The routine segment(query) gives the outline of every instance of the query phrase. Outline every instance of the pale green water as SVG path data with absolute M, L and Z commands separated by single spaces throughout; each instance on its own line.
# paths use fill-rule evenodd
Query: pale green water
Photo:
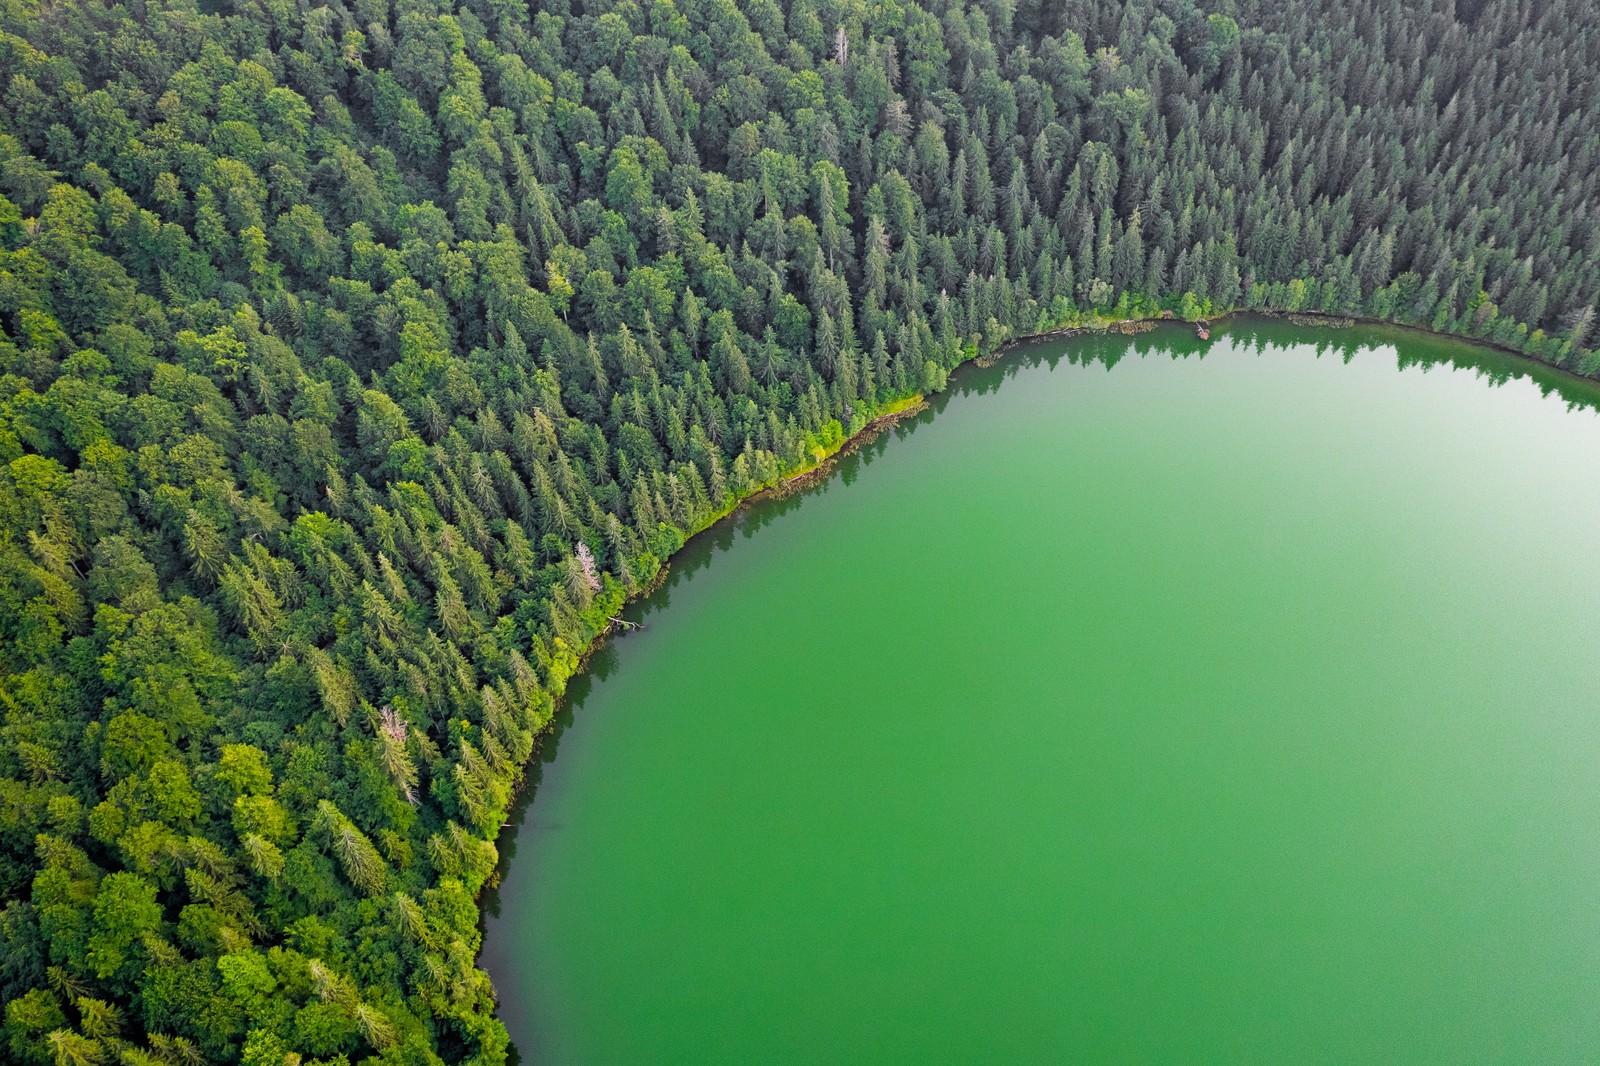
M 871 445 L 816 491 L 749 511 L 688 548 L 668 586 L 632 614 L 649 628 L 611 643 L 579 685 L 508 855 L 484 954 L 524 1063 L 1571 1063 L 1600 1059 L 1600 422 L 1582 385 L 1546 395 L 1527 377 L 1490 387 L 1515 364 L 1395 330 L 1316 332 L 1248 321 L 1216 335 L 1202 360 L 1186 333 L 1042 345 L 964 377 L 933 411 Z M 1399 364 L 1453 357 L 1476 366 Z

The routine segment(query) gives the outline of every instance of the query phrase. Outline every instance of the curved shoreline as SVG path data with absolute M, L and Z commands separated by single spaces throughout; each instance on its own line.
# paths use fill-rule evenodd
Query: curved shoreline
M 1069 327 L 1008 339 L 990 350 L 967 358 L 950 370 L 943 386 L 928 396 L 918 394 L 891 403 L 888 410 L 874 416 L 812 464 L 739 498 L 685 537 L 682 547 L 662 561 L 656 573 L 622 601 L 617 613 L 652 596 L 673 576 L 672 563 L 692 544 L 759 503 L 781 499 L 824 482 L 836 471 L 840 462 L 906 418 L 930 411 L 935 397 L 949 395 L 957 375 L 970 375 L 968 368 L 989 369 L 1015 350 L 1046 342 L 1118 337 L 1129 340 L 1165 326 L 1192 332 L 1195 324 L 1178 318 L 1145 318 L 1112 320 L 1103 325 Z M 1434 342 L 1457 344 L 1512 361 L 1542 389 L 1544 373 L 1560 383 L 1579 386 L 1594 394 L 1590 400 L 1600 409 L 1600 382 L 1495 343 L 1384 320 L 1294 312 L 1308 319 L 1334 319 L 1328 323 L 1289 322 L 1289 312 L 1235 309 L 1204 320 L 1212 327 L 1255 319 L 1314 331 L 1361 327 L 1392 329 Z M 498 845 L 508 827 L 514 837 L 537 794 L 537 782 L 530 790 L 528 769 L 534 765 L 545 742 L 563 729 L 556 716 L 567 703 L 571 684 L 588 677 L 591 660 L 622 627 L 613 621 L 588 641 L 555 704 L 550 722 L 537 734 L 534 750 L 514 786 L 505 824 L 489 839 Z M 511 860 L 510 851 L 500 851 L 495 869 L 476 897 L 479 932 L 486 935 L 486 919 Z
M 992 367 L 1016 349 L 1044 342 L 1118 336 L 1133 338 L 1162 327 L 1189 329 L 1196 324 L 1179 318 L 1143 317 L 1111 320 L 1104 325 L 1070 326 L 1008 339 L 991 350 L 973 355 L 950 370 L 945 385 L 930 396 L 919 393 L 895 402 L 905 405 L 875 416 L 813 464 L 738 499 L 685 536 L 683 546 L 661 562 L 657 572 L 624 599 L 618 611 L 648 598 L 671 577 L 672 562 L 692 543 L 757 503 L 784 497 L 825 480 L 843 459 L 900 421 L 930 409 L 933 397 L 947 394 L 956 375 Z M 1380 319 L 1327 315 L 1320 312 L 1290 312 L 1265 309 L 1234 308 L 1203 320 L 1213 326 L 1256 317 L 1267 322 L 1288 322 L 1291 314 L 1310 319 L 1334 319 L 1340 322 L 1317 325 L 1293 323 L 1301 328 L 1330 330 L 1363 326 L 1393 329 L 1433 341 L 1456 343 L 1514 360 L 1529 370 L 1548 373 L 1561 380 L 1593 390 L 1595 402 L 1600 407 L 1600 379 L 1590 378 L 1493 342 L 1436 332 L 1421 326 Z M 593 656 L 619 629 L 613 623 L 596 633 L 578 656 L 578 664 L 566 681 L 568 686 L 586 672 Z M 524 794 L 527 772 L 555 721 L 553 711 L 551 721 L 536 735 L 534 752 L 513 787 L 508 814 L 532 799 Z M 478 895 L 497 890 L 505 863 L 503 855 Z M 553 702 L 557 712 L 568 699 L 565 689 Z M 1147 328 L 1121 331 L 1118 326 L 1142 326 Z M 479 929 L 484 930 L 483 909 L 480 905 Z M 498 832 L 489 840 L 496 843 L 502 835 Z

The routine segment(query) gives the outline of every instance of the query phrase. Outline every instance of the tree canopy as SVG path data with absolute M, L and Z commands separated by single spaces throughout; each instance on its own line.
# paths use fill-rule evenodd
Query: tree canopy
M 477 906 L 516 783 L 584 649 L 686 538 L 746 496 L 814 462 L 888 406 L 941 387 L 952 368 L 1019 335 L 1166 312 L 1193 319 L 1238 307 L 1368 316 L 1484 339 L 1583 374 L 1600 374 L 1600 13 L 1582 1 L 1231 0 L 1213 12 L 1190 0 L 451 0 L 0 2 L 0 997 L 0 1056 L 21 1063 L 504 1063 L 508 1046 L 478 954 Z

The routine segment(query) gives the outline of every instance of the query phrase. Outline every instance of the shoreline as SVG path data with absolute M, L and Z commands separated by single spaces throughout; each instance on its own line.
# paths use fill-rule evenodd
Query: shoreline
M 737 500 L 684 537 L 684 544 L 662 561 L 657 571 L 619 604 L 617 615 L 659 590 L 671 577 L 672 563 L 691 543 L 761 502 L 781 499 L 816 486 L 834 473 L 838 463 L 905 419 L 929 411 L 934 396 L 948 393 L 956 375 L 970 368 L 991 369 L 1015 349 L 1042 342 L 1121 336 L 1131 339 L 1164 326 L 1193 331 L 1197 323 L 1175 317 L 1118 318 L 1101 325 L 1069 326 L 1007 339 L 989 351 L 964 359 L 949 371 L 944 387 L 928 396 L 920 393 L 894 401 L 817 461 Z M 1236 308 L 1199 320 L 1212 328 L 1252 317 L 1305 329 L 1333 331 L 1361 327 L 1383 327 L 1435 341 L 1455 343 L 1516 361 L 1525 371 L 1540 372 L 1592 390 L 1600 407 L 1600 381 L 1490 341 L 1444 333 L 1399 322 L 1342 315 Z M 551 719 L 535 736 L 534 749 L 512 789 L 505 824 L 489 840 L 497 845 L 509 828 L 513 837 L 527 808 L 536 799 L 537 787 L 529 793 L 527 769 L 534 763 L 546 739 L 557 731 L 556 714 L 567 700 L 567 688 L 588 670 L 592 657 L 615 636 L 635 627 L 612 621 L 596 633 L 577 656 L 577 663 L 554 699 Z M 487 936 L 485 897 L 498 893 L 509 855 L 499 853 L 495 869 L 475 896 L 480 934 Z
M 618 616 L 631 605 L 649 597 L 670 578 L 672 561 L 692 543 L 750 507 L 765 501 L 781 499 L 814 486 L 831 475 L 839 462 L 906 418 L 923 413 L 929 408 L 929 400 L 920 393 L 890 404 L 891 409 L 875 416 L 815 463 L 736 500 L 733 504 L 687 535 L 677 552 L 662 561 L 655 574 L 624 599 L 618 610 Z M 531 802 L 532 795 L 524 795 L 527 782 L 526 770 L 536 757 L 544 740 L 552 730 L 556 714 L 566 699 L 566 688 L 585 672 L 592 658 L 612 638 L 640 625 L 623 625 L 613 620 L 595 634 L 577 657 L 577 663 L 563 685 L 563 690 L 555 699 L 550 722 L 535 735 L 533 751 L 512 789 L 508 805 L 508 817 L 521 805 Z M 484 895 L 498 889 L 504 862 L 502 857 L 497 862 L 495 871 L 486 879 L 475 900 L 481 901 Z M 480 904 L 478 927 L 484 933 L 484 909 Z M 516 828 L 509 819 L 500 829 Z M 489 841 L 498 842 L 503 834 L 497 832 Z
M 1530 371 L 1546 372 L 1562 380 L 1594 390 L 1600 399 L 1600 377 L 1591 377 L 1491 340 L 1449 333 L 1436 332 L 1424 326 L 1356 315 L 1338 315 L 1320 312 L 1291 312 L 1262 309 L 1234 309 L 1215 320 L 1256 317 L 1274 321 L 1288 321 L 1305 328 L 1334 330 L 1347 328 L 1368 327 L 1391 329 L 1430 340 L 1457 343 L 1497 354 L 1523 365 Z M 1296 318 L 1310 320 L 1305 322 L 1294 322 Z
M 1386 320 L 1311 312 L 1291 312 L 1267 309 L 1233 308 L 1193 322 L 1173 316 L 1111 319 L 1104 324 L 1068 326 L 1007 339 L 991 350 L 963 360 L 950 370 L 944 387 L 930 396 L 920 393 L 889 404 L 891 409 L 874 417 L 816 462 L 738 499 L 685 536 L 683 544 L 673 555 L 663 559 L 656 573 L 622 601 L 617 614 L 654 593 L 670 578 L 672 561 L 691 543 L 751 506 L 770 499 L 780 499 L 824 481 L 841 460 L 905 418 L 929 410 L 933 397 L 948 392 L 951 379 L 968 368 L 990 369 L 1017 348 L 1041 342 L 1115 336 L 1135 337 L 1164 326 L 1191 330 L 1202 322 L 1212 327 L 1252 317 L 1295 325 L 1305 329 L 1338 330 L 1363 326 L 1395 329 L 1431 340 L 1459 343 L 1515 360 L 1531 370 L 1542 371 L 1594 390 L 1600 402 L 1600 381 L 1490 341 L 1433 331 L 1425 327 Z M 613 621 L 596 633 L 578 655 L 576 665 L 553 702 L 552 721 L 536 734 L 534 750 L 511 792 L 507 814 L 523 802 L 527 771 L 554 722 L 554 713 L 566 700 L 566 688 L 586 670 L 593 655 L 611 638 L 629 628 Z M 498 862 L 495 872 L 486 880 L 476 899 L 498 888 L 502 863 Z M 1291 315 L 1313 321 L 1291 322 Z M 502 835 L 497 833 L 488 840 L 496 843 Z M 479 929 L 484 925 L 480 906 Z

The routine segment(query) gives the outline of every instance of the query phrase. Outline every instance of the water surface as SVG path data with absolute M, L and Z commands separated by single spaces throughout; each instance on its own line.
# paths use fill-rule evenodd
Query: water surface
M 1600 1060 L 1600 427 L 1591 388 L 1502 357 L 1387 328 L 1321 332 L 1247 320 L 1201 343 L 1174 328 L 1139 337 L 1040 344 L 962 377 L 932 410 L 866 447 L 816 490 L 747 510 L 687 548 L 662 591 L 630 612 L 648 626 L 605 647 L 546 746 L 489 912 L 484 956 L 524 1063 L 1564 1063 Z

